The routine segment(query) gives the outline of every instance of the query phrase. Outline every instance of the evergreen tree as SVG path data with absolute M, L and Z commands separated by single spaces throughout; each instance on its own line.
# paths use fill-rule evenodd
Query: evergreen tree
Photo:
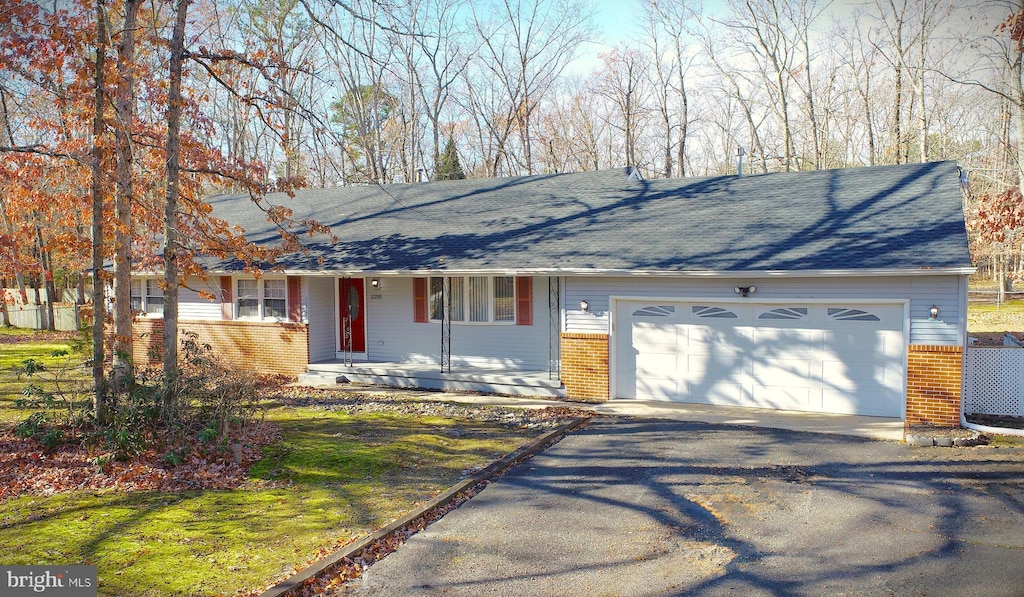
M 454 142 L 453 137 L 449 136 L 444 152 L 441 156 L 438 164 L 436 164 L 433 180 L 437 181 L 442 180 L 452 180 L 465 179 L 466 177 L 459 161 L 458 154 Z

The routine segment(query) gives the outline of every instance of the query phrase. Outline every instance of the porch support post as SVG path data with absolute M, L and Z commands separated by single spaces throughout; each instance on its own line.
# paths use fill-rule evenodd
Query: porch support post
M 440 369 L 442 373 L 450 373 L 451 367 L 451 278 L 446 276 L 442 278 L 442 304 L 441 339 L 441 356 Z
M 549 379 L 560 379 L 560 364 L 561 326 L 560 277 L 548 277 L 549 335 Z

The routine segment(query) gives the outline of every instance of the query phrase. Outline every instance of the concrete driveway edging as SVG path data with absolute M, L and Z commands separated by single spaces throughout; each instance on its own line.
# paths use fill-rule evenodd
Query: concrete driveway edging
M 501 474 L 523 459 L 542 451 L 562 438 L 569 433 L 590 421 L 592 417 L 581 417 L 543 434 L 533 441 L 497 460 L 473 475 L 453 485 L 429 502 L 371 534 L 347 545 L 283 580 L 261 593 L 258 597 L 282 597 L 328 573 L 344 560 L 358 556 L 359 552 L 371 547 L 377 542 L 418 522 L 431 511 L 458 499 L 460 495 L 473 487 Z M 471 495 L 462 498 L 461 502 L 470 499 Z

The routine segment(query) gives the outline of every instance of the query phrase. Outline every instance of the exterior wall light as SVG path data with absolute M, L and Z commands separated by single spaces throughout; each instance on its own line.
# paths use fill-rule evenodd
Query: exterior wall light
M 380 280 L 376 278 L 375 278 L 370 281 L 372 288 L 380 288 L 381 284 Z
M 734 292 L 741 295 L 742 297 L 746 297 L 750 294 L 754 294 L 756 291 L 756 286 L 751 285 L 746 287 L 738 286 L 734 287 Z
M 585 313 L 589 312 L 590 306 L 588 301 L 586 300 L 581 300 L 580 302 L 580 306 L 581 310 Z
M 940 311 L 937 306 L 933 304 L 929 309 L 929 315 L 930 319 L 935 320 L 938 318 Z

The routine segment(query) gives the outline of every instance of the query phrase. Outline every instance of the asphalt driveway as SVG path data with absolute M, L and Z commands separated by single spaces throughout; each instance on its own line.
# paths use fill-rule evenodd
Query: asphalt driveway
M 357 595 L 744 595 L 1024 595 L 1024 448 L 922 448 L 840 436 L 659 420 L 610 419 L 595 421 L 501 477 L 461 507 L 410 539 L 406 545 L 369 569 L 348 591 Z

